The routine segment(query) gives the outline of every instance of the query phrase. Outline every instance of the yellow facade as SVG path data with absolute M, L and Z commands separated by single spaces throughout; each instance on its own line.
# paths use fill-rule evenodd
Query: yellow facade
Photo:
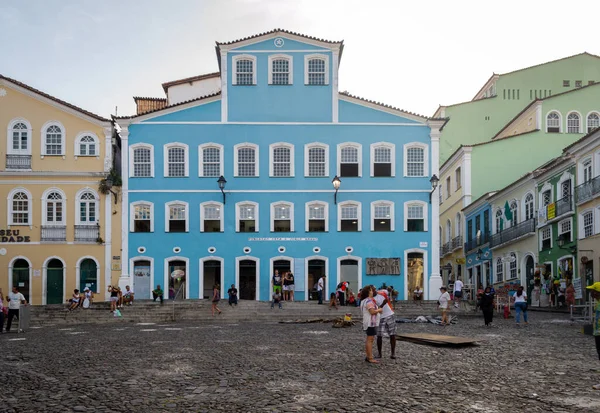
M 519 135 L 541 129 L 542 125 L 540 125 L 541 107 L 541 103 L 537 102 L 533 102 L 532 104 L 525 108 L 523 112 L 517 116 L 502 129 L 493 139 L 496 140 L 515 135 Z
M 113 163 L 112 125 L 110 121 L 47 95 L 17 81 L 0 76 L 0 200 L 0 287 L 6 294 L 15 284 L 32 304 L 62 303 L 72 295 L 74 289 L 89 286 L 97 293 L 96 299 L 105 300 L 107 284 L 117 283 L 120 274 L 121 228 L 121 205 L 115 204 L 113 195 L 99 193 L 99 183 L 108 175 Z

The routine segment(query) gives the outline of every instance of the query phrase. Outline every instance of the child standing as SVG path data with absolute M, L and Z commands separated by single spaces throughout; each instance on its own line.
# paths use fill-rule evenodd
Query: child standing
M 590 286 L 586 287 L 586 289 L 590 290 L 590 294 L 596 301 L 593 325 L 593 334 L 595 338 L 595 344 L 599 359 L 600 359 L 600 282 L 596 282 Z M 597 384 L 592 387 L 596 390 L 600 390 L 600 384 Z

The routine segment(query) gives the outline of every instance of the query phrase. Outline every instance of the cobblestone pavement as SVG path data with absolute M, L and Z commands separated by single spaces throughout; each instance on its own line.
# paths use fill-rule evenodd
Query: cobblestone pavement
M 580 334 L 580 326 L 572 325 L 561 315 L 532 313 L 530 325 L 518 328 L 512 320 L 497 320 L 494 328 L 484 328 L 481 318 L 462 318 L 457 325 L 446 327 L 432 325 L 398 324 L 400 332 L 425 332 L 477 337 L 484 341 L 477 347 L 453 349 L 399 342 L 396 361 L 389 358 L 389 343 L 384 341 L 384 358 L 379 366 L 364 363 L 364 335 L 358 326 L 332 329 L 331 324 L 285 324 L 263 323 L 226 324 L 216 318 L 214 324 L 137 324 L 117 321 L 107 325 L 49 326 L 19 334 L 0 334 L 0 412 L 18 412 L 201 411 L 283 412 L 287 411 L 354 412 L 600 412 L 600 391 L 592 391 L 591 384 L 600 383 L 600 363 L 595 352 L 593 338 Z

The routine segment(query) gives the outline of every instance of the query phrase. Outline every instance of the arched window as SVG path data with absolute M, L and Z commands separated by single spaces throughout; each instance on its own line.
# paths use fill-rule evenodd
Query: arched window
M 546 124 L 547 128 L 547 133 L 560 133 L 560 116 L 558 113 L 554 112 L 550 112 L 547 116 L 547 120 Z
M 567 133 L 580 133 L 580 118 L 579 114 L 573 112 L 568 114 L 567 119 Z
M 510 275 L 509 275 L 511 279 L 517 278 L 517 257 L 515 253 L 510 253 L 511 260 L 509 265 Z
M 242 144 L 238 144 L 234 146 L 234 176 L 239 177 L 259 177 L 259 149 L 257 145 L 249 143 L 244 143 Z
M 15 120 L 9 124 L 8 137 L 9 137 L 8 154 L 21 155 L 31 155 L 31 127 L 27 121 L 20 119 L 19 120 Z
M 534 199 L 532 194 L 528 193 L 525 198 L 525 220 L 528 220 L 534 218 Z
M 404 145 L 404 176 L 411 177 L 418 177 L 427 176 L 428 170 L 428 149 L 427 145 L 418 142 L 415 142 Z
M 307 85 L 312 85 L 317 86 L 328 85 L 329 81 L 328 72 L 329 74 L 329 59 L 327 55 L 312 54 L 314 55 L 305 55 L 305 66 L 304 70 L 305 76 L 304 83 Z
M 45 216 L 43 217 L 44 221 L 43 222 L 48 225 L 63 225 L 65 221 L 64 212 L 64 202 L 63 197 L 61 193 L 57 191 L 53 191 L 48 194 L 45 198 Z
M 395 176 L 395 145 L 388 143 L 383 142 L 379 143 L 371 144 L 371 176 L 378 177 L 391 177 Z
M 189 168 L 188 145 L 181 143 L 170 143 L 164 146 L 164 177 L 189 177 Z
M 75 138 L 75 150 L 74 152 L 76 156 L 99 156 L 99 142 L 97 138 L 92 134 L 88 133 L 84 133 Z
M 408 201 L 404 203 L 404 231 L 409 232 L 428 232 L 427 207 L 427 203 L 420 201 Z M 442 238 L 440 233 L 440 243 Z
M 452 229 L 451 221 L 448 219 L 446 223 L 446 243 L 450 242 L 452 237 L 452 233 L 451 229 Z
M 292 56 L 284 55 L 270 55 L 268 61 L 269 59 L 269 84 L 274 85 L 289 85 L 293 84 L 293 60 Z
M 257 203 L 249 201 L 244 201 L 236 204 L 236 232 L 259 232 L 259 206 Z
M 328 162 L 329 158 L 329 149 L 328 145 L 317 143 L 313 143 L 305 145 L 305 176 L 312 177 L 329 177 L 329 166 Z
M 305 208 L 306 223 L 305 228 L 306 232 L 328 232 L 328 204 L 324 203 L 316 202 L 307 202 Z
M 461 236 L 462 232 L 462 218 L 460 213 L 457 213 L 455 221 L 455 235 L 456 237 Z
M 207 143 L 199 146 L 199 177 L 218 177 L 223 175 L 223 146 L 215 143 Z
M 79 225 L 95 225 L 97 222 L 98 211 L 97 210 L 97 201 L 96 197 L 93 193 L 89 191 L 85 191 L 79 195 L 78 202 L 78 215 L 77 220 Z
M 130 146 L 130 158 L 129 171 L 130 177 L 154 177 L 154 149 L 153 145 L 139 143 Z
M 592 159 L 590 158 L 591 159 L 586 159 L 583 163 L 583 183 L 588 182 L 592 180 Z
M 503 271 L 504 273 L 504 267 L 503 262 L 501 258 L 497 258 L 496 263 L 496 282 L 498 283 L 503 281 L 504 280 L 504 276 Z
M 502 211 L 501 209 L 498 209 L 495 214 L 496 233 L 497 233 L 501 232 L 503 228 Z
M 54 123 L 47 126 L 44 130 L 43 150 L 42 154 L 48 156 L 64 155 L 64 132 L 62 127 Z
M 360 202 L 352 201 L 346 201 L 344 202 L 338 203 L 338 231 L 345 232 L 357 232 L 361 231 L 361 206 Z
M 294 146 L 287 143 L 276 143 L 270 145 L 270 177 L 294 177 Z
M 596 129 L 600 126 L 600 117 L 598 113 L 593 112 L 588 115 L 587 120 L 587 133 L 589 133 Z
M 519 222 L 518 215 L 518 205 L 517 201 L 512 201 L 510 204 L 510 208 L 512 216 L 511 222 L 511 226 L 515 226 Z
M 270 228 L 271 232 L 294 232 L 294 206 L 292 203 L 280 201 L 281 202 L 275 202 L 270 205 L 271 209 L 270 214 L 271 212 Z
M 200 230 L 202 232 L 224 232 L 224 224 L 223 204 L 218 202 L 209 201 L 204 203 L 200 204 L 200 219 L 201 223 Z
M 187 202 L 177 201 L 173 201 L 165 204 L 165 232 L 189 232 L 189 208 Z
M 131 204 L 130 215 L 131 219 L 130 224 L 130 232 L 154 232 L 154 204 L 150 202 L 144 201 L 136 201 Z
M 30 197 L 27 192 L 18 190 L 9 199 L 9 203 L 10 225 L 31 225 L 31 212 Z

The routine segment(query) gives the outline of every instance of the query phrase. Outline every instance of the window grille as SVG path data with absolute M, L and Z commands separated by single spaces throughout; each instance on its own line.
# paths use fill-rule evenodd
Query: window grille
M 60 128 L 55 125 L 51 125 L 46 131 L 46 150 L 45 155 L 62 155 L 62 132 Z
M 308 176 L 312 177 L 319 177 L 326 176 L 326 152 L 325 148 L 320 148 L 310 148 L 308 152 L 309 158 L 308 162 L 309 170 Z
M 236 85 L 253 85 L 253 60 L 242 59 L 236 61 Z
M 133 151 L 134 173 L 134 177 L 151 177 L 151 150 L 148 148 L 138 148 Z
M 325 85 L 325 74 L 326 76 L 325 59 L 310 59 L 308 62 L 308 85 Z
M 583 219 L 584 237 L 586 238 L 591 236 L 594 235 L 594 218 L 593 213 L 594 212 L 591 211 L 587 212 L 583 215 Z
M 238 149 L 238 176 L 245 176 L 249 177 L 256 176 L 255 159 L 255 149 L 247 147 Z
M 290 155 L 290 149 L 286 147 L 277 147 L 273 149 L 273 176 L 278 177 L 290 177 L 290 164 L 291 160 Z
M 358 148 L 346 146 L 346 147 L 341 148 L 340 154 L 340 177 L 359 177 L 359 169 Z
M 220 166 L 220 148 L 208 147 L 210 148 L 204 148 L 202 152 L 203 160 L 203 177 L 218 177 L 221 175 Z
M 407 176 L 424 176 L 424 148 L 408 148 L 407 153 Z
M 555 112 L 553 112 L 547 115 L 547 129 L 548 133 L 560 133 L 560 119 L 559 115 Z
M 13 195 L 12 218 L 12 224 L 29 224 L 29 203 L 27 193 L 19 192 Z
M 79 155 L 84 156 L 94 156 L 97 154 L 96 151 L 96 146 L 94 138 L 90 136 L 84 136 L 84 137 L 80 139 L 79 151 Z
M 62 223 L 63 219 L 63 209 L 62 196 L 57 192 L 51 192 L 46 199 L 46 221 L 49 223 Z
M 28 136 L 27 126 L 23 123 L 19 122 L 20 123 L 15 124 L 12 129 L 13 133 L 12 148 L 14 150 L 27 150 Z
M 174 147 L 176 148 L 168 148 L 168 177 L 184 177 L 186 168 L 185 161 L 185 148 Z
M 272 65 L 272 84 L 277 85 L 289 85 L 289 61 L 286 59 L 276 59 L 278 60 L 273 60 Z
M 592 113 L 588 115 L 587 122 L 587 132 L 589 133 L 596 129 L 600 126 L 600 116 L 596 113 Z
M 567 118 L 567 133 L 579 133 L 580 127 L 580 118 L 578 114 L 574 113 L 570 113 Z
M 375 147 L 374 150 L 374 160 L 373 175 L 377 177 L 382 176 L 392 176 L 392 152 L 390 148 L 386 147 Z

